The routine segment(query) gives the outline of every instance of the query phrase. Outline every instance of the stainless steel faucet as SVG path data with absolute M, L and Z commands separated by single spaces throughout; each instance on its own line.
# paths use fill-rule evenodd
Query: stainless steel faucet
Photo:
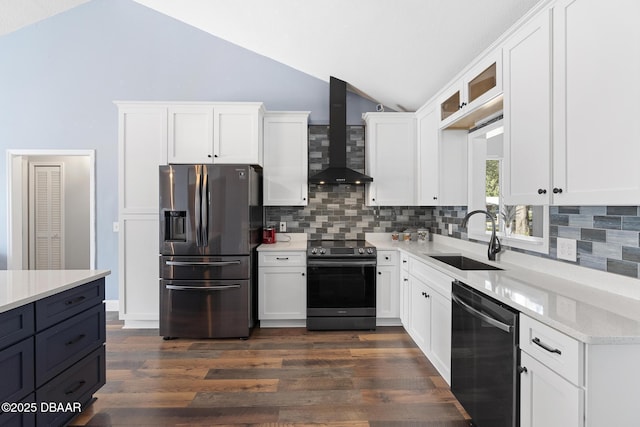
M 464 218 L 460 226 L 466 228 L 468 220 L 471 216 L 478 213 L 482 213 L 486 215 L 491 221 L 492 225 L 492 233 L 489 241 L 488 252 L 488 259 L 494 261 L 496 260 L 496 254 L 500 252 L 502 248 L 499 240 L 496 234 L 496 222 L 494 217 L 488 211 L 484 210 L 475 210 L 468 213 Z

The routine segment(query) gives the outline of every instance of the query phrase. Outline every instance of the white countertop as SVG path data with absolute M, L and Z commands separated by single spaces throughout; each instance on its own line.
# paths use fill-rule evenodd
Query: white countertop
M 262 244 L 256 249 L 259 251 L 307 251 L 307 233 L 276 233 L 276 243 L 270 244 Z
M 525 314 L 588 344 L 640 344 L 640 300 L 610 292 L 557 276 L 549 270 L 543 272 L 512 263 L 487 261 L 486 252 L 484 256 L 438 242 L 425 242 L 427 243 L 393 241 L 389 238 L 379 238 L 367 235 L 367 240 L 374 244 L 378 250 L 401 250 L 413 255 L 438 270 L 516 309 Z M 429 257 L 436 254 L 461 254 L 485 263 L 501 267 L 503 271 L 463 271 Z M 558 269 L 563 269 L 562 263 L 555 262 Z M 618 277 L 608 277 L 612 281 L 617 281 Z M 487 245 L 482 245 L 485 252 Z M 608 274 L 603 277 L 617 275 Z
M 0 275 L 0 313 L 7 311 L 81 285 L 106 276 L 110 274 L 110 270 L 1 270 Z

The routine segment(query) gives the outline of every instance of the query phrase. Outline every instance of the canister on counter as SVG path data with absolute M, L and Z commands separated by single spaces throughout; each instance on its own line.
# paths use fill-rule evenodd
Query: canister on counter
M 403 234 L 403 239 L 406 243 L 407 242 L 411 241 L 411 231 L 409 230 L 405 230 Z
M 392 241 L 398 241 L 399 239 L 399 233 L 397 231 L 393 231 L 395 232 L 392 232 L 391 237 Z
M 427 242 L 429 237 L 428 235 L 429 233 L 427 229 L 418 229 L 417 232 L 417 238 L 418 242 L 423 243 Z

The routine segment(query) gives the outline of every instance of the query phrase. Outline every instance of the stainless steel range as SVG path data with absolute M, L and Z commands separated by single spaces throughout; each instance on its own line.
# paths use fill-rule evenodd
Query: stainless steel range
M 376 329 L 376 248 L 364 240 L 316 240 L 308 242 L 307 259 L 307 330 L 318 330 Z

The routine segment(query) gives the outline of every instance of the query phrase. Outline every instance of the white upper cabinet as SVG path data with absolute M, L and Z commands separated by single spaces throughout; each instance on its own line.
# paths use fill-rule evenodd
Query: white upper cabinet
M 497 49 L 481 60 L 466 73 L 438 98 L 440 127 L 446 127 L 473 111 L 482 106 L 486 106 L 487 102 L 497 97 L 502 91 L 502 63 L 501 50 Z
M 440 130 L 438 116 L 439 112 L 437 104 L 433 103 L 420 109 L 416 114 L 418 134 L 417 156 L 418 160 L 418 173 L 417 204 L 421 206 L 454 205 L 463 205 L 467 203 L 467 132 L 460 130 Z
M 263 166 L 263 119 L 264 111 L 262 103 L 242 103 L 240 104 L 218 104 L 214 106 L 214 163 L 239 164 L 253 164 Z
M 366 127 L 365 142 L 366 140 L 365 161 L 366 173 L 373 178 L 373 182 L 367 185 L 367 205 L 374 206 L 410 206 L 415 205 L 416 197 L 416 129 L 414 113 L 366 113 L 364 117 Z
M 169 121 L 168 163 L 182 163 L 253 164 L 262 166 L 263 160 L 263 117 L 264 111 L 262 103 L 196 103 L 174 104 L 168 103 L 164 106 L 168 109 Z
M 157 214 L 159 203 L 158 178 L 158 166 L 167 163 L 167 109 L 160 106 L 118 102 L 119 116 L 119 208 L 120 214 Z
M 213 106 L 185 105 L 173 105 L 168 107 L 169 127 L 169 146 L 168 157 L 169 163 L 212 163 L 214 150 L 213 143 Z
M 640 62 L 640 26 L 637 21 L 640 16 L 640 3 L 636 0 L 618 0 L 614 5 L 609 2 L 580 0 L 560 0 L 553 7 L 553 32 L 554 114 L 553 137 L 554 148 L 553 199 L 555 204 L 637 204 L 640 199 L 640 169 L 637 164 L 640 157 Z
M 503 48 L 504 62 L 504 130 L 505 140 L 503 194 L 505 203 L 510 205 L 527 204 L 539 205 L 548 204 L 552 193 L 550 186 L 551 173 L 551 54 L 550 11 L 546 10 L 526 24 L 507 40 Z
M 263 173 L 264 201 L 264 206 L 306 206 L 308 202 L 308 120 L 309 112 L 266 112 L 264 118 L 264 169 Z

